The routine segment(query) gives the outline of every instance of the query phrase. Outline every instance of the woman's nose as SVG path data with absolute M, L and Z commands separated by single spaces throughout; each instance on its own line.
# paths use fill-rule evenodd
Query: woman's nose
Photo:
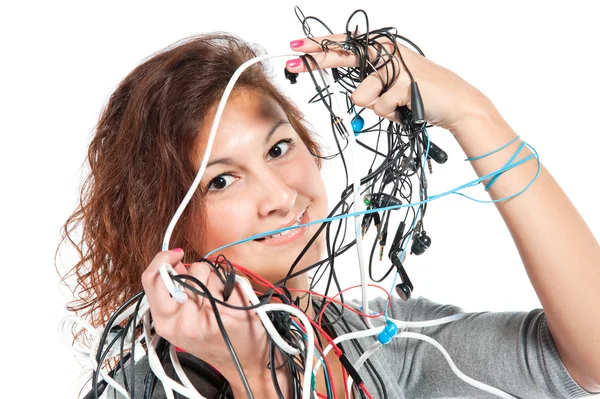
M 264 217 L 274 214 L 279 214 L 284 215 L 293 210 L 297 195 L 297 191 L 287 185 L 277 174 L 270 170 L 262 174 L 261 173 L 260 190 L 260 202 L 258 208 L 260 215 Z

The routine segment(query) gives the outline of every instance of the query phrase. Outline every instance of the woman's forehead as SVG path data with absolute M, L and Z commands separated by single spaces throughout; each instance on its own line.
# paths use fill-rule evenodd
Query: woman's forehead
M 238 104 L 245 108 L 247 107 L 248 111 L 260 118 L 269 121 L 278 120 L 286 117 L 284 110 L 282 108 L 277 101 L 267 94 L 251 89 L 242 89 L 237 92 L 235 97 L 239 100 Z
M 241 92 L 231 96 L 228 101 L 218 127 L 214 145 L 210 155 L 211 160 L 224 157 L 233 152 L 243 151 L 255 145 L 262 145 L 279 126 L 289 121 L 286 114 L 278 103 L 267 95 L 256 93 Z M 212 117 L 209 125 L 202 130 L 201 141 L 202 154 L 212 126 Z
M 270 123 L 281 120 L 288 120 L 286 114 L 278 102 L 266 94 L 253 89 L 238 89 L 232 93 L 227 102 L 220 121 L 219 122 L 218 133 L 232 129 L 236 130 L 241 127 L 246 123 L 256 124 L 259 123 Z M 205 118 L 201 130 L 201 136 L 204 141 L 208 138 L 219 103 L 217 102 L 208 114 L 210 117 Z

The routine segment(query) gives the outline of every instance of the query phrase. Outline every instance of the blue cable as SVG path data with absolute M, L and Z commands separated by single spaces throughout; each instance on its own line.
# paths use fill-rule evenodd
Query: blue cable
M 526 143 L 522 143 L 518 149 L 509 160 L 505 165 L 505 167 L 511 165 L 513 160 L 516 158 L 521 151 L 525 144 Z M 486 185 L 485 190 L 486 192 L 490 189 L 493 184 L 504 172 L 503 172 L 493 177 L 494 178 Z
M 529 184 L 522 190 L 512 195 L 502 198 L 494 200 L 479 200 L 457 191 L 479 184 L 482 181 L 505 171 L 516 167 L 526 162 L 534 157 L 533 154 L 513 164 L 507 165 L 497 171 L 490 173 L 458 187 L 436 195 L 430 196 L 428 199 L 414 203 L 395 205 L 379 208 L 375 208 L 347 214 L 334 216 L 329 218 L 321 219 L 298 225 L 270 231 L 254 235 L 250 237 L 227 244 L 217 248 L 205 255 L 205 259 L 215 253 L 229 247 L 260 238 L 276 233 L 307 226 L 324 223 L 351 217 L 407 207 L 413 207 L 436 200 L 450 194 L 457 194 L 477 202 L 484 203 L 494 203 L 507 200 L 517 196 L 528 189 L 538 177 L 541 170 L 541 165 L 537 151 L 527 143 L 524 144 L 535 153 L 535 158 L 538 160 L 538 170 L 535 176 Z
M 520 135 L 513 139 L 513 140 L 501 147 L 495 150 L 489 152 L 485 154 L 475 157 L 470 158 L 466 158 L 465 161 L 471 161 L 480 159 L 486 157 L 495 153 L 505 148 L 520 138 Z

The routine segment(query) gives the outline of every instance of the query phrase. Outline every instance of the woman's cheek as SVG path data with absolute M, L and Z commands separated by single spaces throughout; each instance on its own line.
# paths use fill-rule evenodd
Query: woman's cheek
M 217 246 L 221 246 L 231 242 L 246 238 L 253 232 L 249 225 L 250 221 L 250 209 L 249 202 L 240 196 L 236 196 L 235 200 L 227 201 L 220 201 L 212 204 L 208 208 L 208 218 L 209 236 L 207 242 L 211 243 L 213 248 Z

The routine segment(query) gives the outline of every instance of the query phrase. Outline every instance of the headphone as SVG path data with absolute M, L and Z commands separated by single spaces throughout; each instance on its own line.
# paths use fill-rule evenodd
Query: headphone
M 431 239 L 424 230 L 419 234 L 421 235 L 416 235 L 413 241 L 411 248 L 411 254 L 420 255 L 424 253 L 431 245 Z
M 397 268 L 398 273 L 402 282 L 396 285 L 395 290 L 399 297 L 405 301 L 409 300 L 411 296 L 414 287 L 407 274 L 400 260 L 399 256 L 395 255 L 392 260 L 393 265 Z

